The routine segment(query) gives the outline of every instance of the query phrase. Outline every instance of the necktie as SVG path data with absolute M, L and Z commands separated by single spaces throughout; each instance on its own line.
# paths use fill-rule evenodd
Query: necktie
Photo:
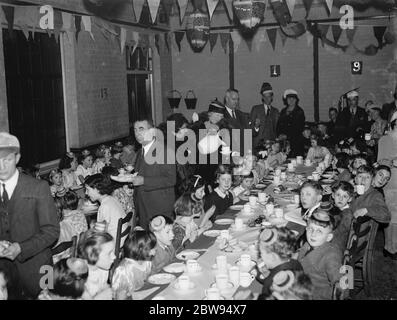
M 265 115 L 268 116 L 268 107 L 269 106 L 265 105 Z
M 9 199 L 8 194 L 5 188 L 5 184 L 2 184 L 3 191 L 2 196 L 2 203 L 6 206 L 8 203 Z
M 233 109 L 232 114 L 233 118 L 236 119 L 236 115 L 234 110 Z

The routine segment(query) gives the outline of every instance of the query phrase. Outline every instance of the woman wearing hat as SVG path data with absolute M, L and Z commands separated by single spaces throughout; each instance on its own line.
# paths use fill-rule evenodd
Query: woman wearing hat
M 299 103 L 298 93 L 294 89 L 289 89 L 284 92 L 283 97 L 285 108 L 281 111 L 277 126 L 277 134 L 285 134 L 290 142 L 291 148 L 291 156 L 293 157 L 299 155 L 299 140 L 303 130 L 305 123 L 305 115 L 303 109 L 298 105 Z

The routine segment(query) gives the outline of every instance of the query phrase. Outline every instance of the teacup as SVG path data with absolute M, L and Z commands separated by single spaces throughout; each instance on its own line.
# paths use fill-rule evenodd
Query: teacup
M 222 270 L 227 269 L 227 257 L 223 255 L 221 255 L 216 257 L 216 263 L 218 270 Z
M 274 178 L 273 182 L 275 185 L 279 185 L 281 182 L 280 176 L 274 176 Z
M 221 230 L 220 233 L 220 237 L 225 239 L 229 240 L 230 234 L 229 235 L 229 230 Z
M 275 172 L 275 176 L 280 176 L 282 171 L 280 170 L 282 169 L 276 169 Z
M 224 154 L 230 154 L 231 150 L 230 152 L 230 147 L 228 146 L 223 146 L 222 149 L 221 153 L 222 152 Z
M 356 191 L 358 195 L 363 195 L 365 193 L 365 189 L 364 185 L 356 185 Z
M 289 163 L 288 166 L 288 171 L 290 172 L 294 171 L 294 164 L 293 163 Z
M 320 177 L 320 174 L 315 172 L 312 173 L 313 181 L 319 181 Z
M 229 276 L 226 274 L 217 274 L 215 278 L 216 286 L 221 290 L 226 288 L 229 282 Z
M 303 157 L 301 156 L 297 156 L 296 159 L 296 163 L 299 164 L 303 164 Z
M 233 286 L 238 286 L 240 283 L 240 271 L 239 267 L 235 266 L 234 266 L 229 269 L 229 277 L 230 281 L 235 285 Z
M 261 193 L 258 193 L 258 199 L 260 203 L 263 203 L 267 201 L 267 194 L 263 192 L 259 192 Z
M 246 214 L 250 214 L 251 212 L 251 208 L 250 204 L 245 204 L 243 210 L 244 213 Z
M 281 208 L 276 208 L 274 211 L 275 216 L 278 218 L 282 218 L 284 216 L 283 209 Z
M 297 160 L 296 159 L 292 159 L 291 162 L 292 166 L 295 167 L 297 166 Z
M 257 202 L 258 198 L 255 196 L 250 196 L 249 199 L 249 203 L 251 206 L 255 206 Z
M 205 295 L 208 301 L 209 300 L 220 300 L 221 296 L 220 294 L 220 290 L 217 288 L 210 288 L 205 290 Z
M 244 228 L 244 223 L 242 219 L 240 218 L 235 218 L 235 223 L 234 221 L 235 227 L 236 230 L 240 230 Z
M 311 160 L 310 159 L 306 159 L 305 161 L 305 165 L 307 166 L 311 166 Z
M 268 205 L 267 203 L 265 207 L 266 209 L 266 210 L 269 215 L 273 214 L 274 208 L 274 204 L 270 203 Z
M 186 290 L 190 288 L 190 280 L 189 276 L 185 275 L 181 275 L 178 279 L 177 281 L 178 281 L 179 288 L 182 290 Z
M 255 277 L 249 273 L 247 272 L 241 272 L 240 275 L 240 286 L 246 288 L 250 286 Z
M 300 196 L 298 195 L 294 195 L 294 203 L 299 204 L 300 204 Z
M 371 139 L 371 135 L 372 134 L 368 133 L 366 134 L 365 135 L 365 141 L 370 141 Z
M 248 254 L 242 254 L 240 257 L 240 265 L 244 267 L 249 267 L 251 264 L 251 256 Z
M 198 272 L 200 267 L 198 262 L 195 260 L 187 260 L 186 265 L 186 269 L 188 273 L 196 273 Z

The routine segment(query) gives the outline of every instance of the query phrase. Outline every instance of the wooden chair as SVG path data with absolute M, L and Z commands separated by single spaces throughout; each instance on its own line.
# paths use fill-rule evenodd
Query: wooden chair
M 132 212 L 130 212 L 123 218 L 119 219 L 117 229 L 116 239 L 115 250 L 115 254 L 116 258 L 115 263 L 116 266 L 121 257 L 121 239 L 124 237 L 128 236 L 133 228 L 134 227 L 131 222 L 134 222 L 135 220 L 134 216 L 136 215 Z M 128 225 L 127 226 L 123 232 L 122 230 L 124 225 Z
M 71 249 L 71 256 L 74 257 L 75 257 L 77 245 L 77 236 L 73 236 L 71 241 L 63 242 L 51 249 L 52 253 L 52 256 L 54 256 L 63 252 L 69 249 Z
M 354 285 L 355 293 L 357 293 L 363 289 L 367 296 L 371 296 L 373 292 L 373 269 L 374 247 L 375 240 L 378 227 L 378 223 L 369 217 L 361 217 L 352 221 L 348 239 L 347 248 L 344 255 L 344 264 L 352 267 L 354 271 Z

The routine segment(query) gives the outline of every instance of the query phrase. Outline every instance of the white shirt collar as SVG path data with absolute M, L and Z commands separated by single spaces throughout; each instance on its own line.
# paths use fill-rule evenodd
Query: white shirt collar
M 230 192 L 225 193 L 220 190 L 218 186 L 214 191 L 222 198 L 225 198 L 229 193 Z
M 19 176 L 19 172 L 20 171 L 16 170 L 12 177 L 6 181 L 0 181 L 1 184 L 5 183 L 5 187 L 9 198 L 10 200 L 16 187 L 18 182 Z M 3 192 L 3 188 L 1 186 L 0 191 L 1 196 Z
M 147 153 L 153 144 L 155 140 L 154 138 L 151 142 L 144 146 L 143 147 L 145 157 Z
M 349 207 L 348 203 L 347 205 L 340 209 L 342 211 L 349 208 Z
M 226 106 L 226 109 L 231 116 L 233 117 L 233 112 L 234 110 Z

